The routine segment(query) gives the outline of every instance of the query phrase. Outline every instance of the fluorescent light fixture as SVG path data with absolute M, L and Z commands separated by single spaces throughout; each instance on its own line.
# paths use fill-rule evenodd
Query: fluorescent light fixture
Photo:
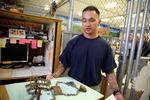
M 82 16 L 82 12 L 80 12 L 79 11 L 78 16 Z
M 141 27 L 141 24 L 138 24 L 139 27 Z
M 103 10 L 102 9 L 98 9 L 101 14 Z
M 109 21 L 109 18 L 105 18 L 101 19 L 102 22 L 106 22 Z
M 131 27 L 134 27 L 134 25 L 133 23 Z
M 107 9 L 114 8 L 118 6 L 116 2 L 110 2 L 112 3 L 107 3 L 105 6 Z
M 140 13 L 140 17 L 144 16 L 143 15 L 143 13 Z M 132 17 L 135 17 L 136 15 L 137 14 L 133 14 Z
M 56 4 L 61 1 L 59 0 L 55 0 Z
M 141 27 L 141 24 L 138 24 L 138 27 Z M 134 24 L 132 24 L 132 27 L 134 27 Z
M 45 5 L 44 10 L 50 10 L 50 9 L 49 5 Z
M 119 25 L 119 27 L 124 27 L 124 25 Z
M 115 20 L 123 20 L 125 18 L 122 16 L 118 16 L 113 18 Z
M 55 1 L 56 3 L 56 4 L 61 0 L 51 0 L 51 3 Z

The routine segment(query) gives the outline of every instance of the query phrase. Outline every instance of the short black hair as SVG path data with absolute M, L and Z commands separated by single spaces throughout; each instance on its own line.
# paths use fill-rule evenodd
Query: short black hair
M 83 9 L 82 13 L 84 13 L 86 11 L 95 11 L 98 16 L 100 15 L 100 12 L 99 11 L 95 6 L 91 5 L 92 6 L 87 6 L 87 7 Z

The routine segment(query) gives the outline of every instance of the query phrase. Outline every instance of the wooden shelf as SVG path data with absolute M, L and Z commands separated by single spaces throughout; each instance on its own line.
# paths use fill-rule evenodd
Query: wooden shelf
M 7 26 L 5 25 L 12 26 L 21 26 L 28 27 L 32 27 L 32 29 L 40 29 L 42 24 L 30 22 L 26 22 L 22 21 L 24 22 L 16 20 L 11 19 L 13 20 L 9 19 L 5 19 L 1 18 L 0 21 L 1 26 L 2 25 L 3 25 Z
M 18 13 L 12 12 L 5 10 L 0 10 L 0 17 L 3 18 L 14 19 L 23 21 L 32 22 L 44 24 L 48 23 L 46 24 L 57 22 L 62 22 L 62 20 L 51 18 L 36 16 L 30 15 L 22 13 Z

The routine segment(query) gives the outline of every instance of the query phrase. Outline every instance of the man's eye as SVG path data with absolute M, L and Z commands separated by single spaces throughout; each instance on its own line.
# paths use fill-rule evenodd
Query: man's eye
M 82 19 L 82 22 L 86 22 L 86 20 L 84 19 Z
M 95 19 L 91 19 L 88 21 L 93 22 L 95 21 Z

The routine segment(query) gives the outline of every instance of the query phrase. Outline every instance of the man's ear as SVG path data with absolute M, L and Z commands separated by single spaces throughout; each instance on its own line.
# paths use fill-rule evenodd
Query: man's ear
M 99 25 L 101 23 L 101 19 L 99 19 Z

